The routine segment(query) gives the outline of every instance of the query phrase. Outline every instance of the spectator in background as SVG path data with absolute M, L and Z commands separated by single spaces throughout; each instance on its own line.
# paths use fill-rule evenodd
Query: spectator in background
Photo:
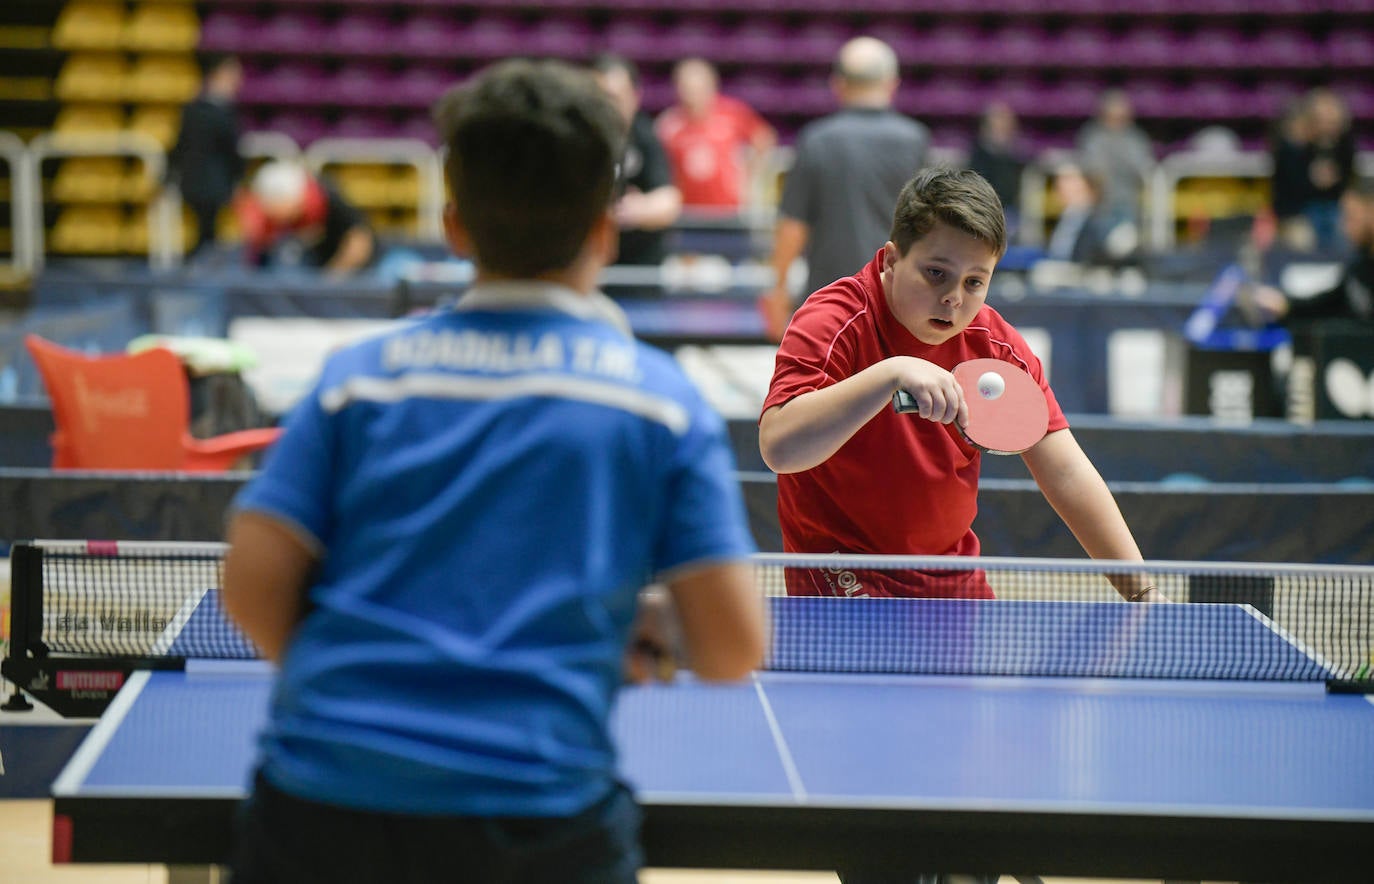
M 1138 245 L 1137 229 L 1132 222 L 1120 219 L 1103 210 L 1101 182 L 1075 163 L 1064 163 L 1056 169 L 1053 184 L 1061 210 L 1046 249 L 1046 258 L 1082 264 L 1101 264 L 1127 257 Z
M 1276 288 L 1261 285 L 1248 295 L 1252 305 L 1258 308 L 1262 318 L 1290 323 L 1327 319 L 1344 319 L 1364 323 L 1374 333 L 1374 179 L 1365 179 L 1349 187 L 1339 202 L 1339 221 L 1341 232 L 1356 252 L 1335 287 L 1302 300 L 1288 298 Z
M 1356 145 L 1347 108 L 1339 96 L 1328 88 L 1316 88 L 1307 95 L 1304 109 L 1308 136 L 1306 160 L 1310 189 L 1302 212 L 1312 227 L 1317 248 L 1325 250 L 1333 250 L 1341 247 L 1340 199 L 1354 179 Z
M 1139 224 L 1141 219 L 1141 192 L 1155 165 L 1152 146 L 1147 134 L 1133 122 L 1133 108 L 1125 91 L 1111 89 L 1104 92 L 1099 102 L 1098 115 L 1081 129 L 1078 136 L 1078 152 L 1083 167 L 1100 177 L 1102 184 L 1102 210 L 1114 219 Z
M 986 108 L 980 123 L 979 131 L 970 155 L 969 168 L 977 172 L 990 183 L 1002 203 L 1006 217 L 1009 240 L 1014 238 L 1019 226 L 1019 202 L 1022 172 L 1026 162 L 1026 152 L 1018 137 L 1019 124 L 1013 109 L 1006 102 L 994 101 Z
M 197 238 L 191 251 L 192 255 L 215 242 L 218 213 L 231 199 L 244 173 L 244 163 L 238 149 L 240 127 L 234 103 L 244 79 L 240 61 L 232 55 L 216 55 L 205 58 L 203 88 L 200 94 L 182 109 L 179 133 L 168 159 L 168 181 L 179 186 L 182 198 L 194 215 L 197 225 Z
M 380 255 L 376 237 L 365 216 L 324 180 L 313 175 L 300 165 L 285 161 L 272 161 L 260 168 L 254 177 L 249 192 L 238 201 L 236 207 L 245 242 L 247 261 L 254 266 L 295 263 L 321 269 L 333 276 L 345 276 L 372 266 Z
M 1303 102 L 1294 102 L 1288 106 L 1276 124 L 1271 143 L 1271 155 L 1273 167 L 1271 178 L 1271 206 L 1277 228 L 1277 237 L 1286 247 L 1299 251 L 1310 251 L 1315 245 L 1315 235 L 1310 222 L 1303 213 L 1312 189 L 1309 173 L 1310 126 Z
M 673 182 L 669 163 L 649 117 L 640 111 L 641 87 L 638 70 L 632 61 L 616 55 L 602 54 L 593 59 L 592 67 L 602 88 L 611 98 L 629 125 L 626 147 L 620 171 L 623 192 L 613 209 L 620 228 L 619 253 L 616 263 L 638 265 L 659 265 L 666 257 L 666 232 L 681 215 L 682 195 Z
M 665 150 L 685 208 L 737 212 L 747 196 L 748 187 L 764 164 L 776 142 L 776 132 L 754 110 L 740 100 L 720 94 L 717 70 L 708 62 L 699 58 L 689 58 L 676 64 L 672 75 L 678 102 L 659 116 L 655 128 Z
M 796 305 L 786 282 L 794 260 L 804 254 L 809 268 L 805 292 L 814 292 L 838 278 L 850 276 L 868 263 L 887 238 L 898 193 L 925 160 L 930 141 L 928 128 L 891 108 L 900 74 L 896 54 L 888 45 L 872 37 L 856 37 L 841 47 L 830 83 L 841 106 L 840 111 L 807 125 L 798 136 L 795 162 L 785 180 L 774 239 L 772 265 L 775 275 L 775 286 L 760 297 L 759 305 L 769 337 L 779 341 Z

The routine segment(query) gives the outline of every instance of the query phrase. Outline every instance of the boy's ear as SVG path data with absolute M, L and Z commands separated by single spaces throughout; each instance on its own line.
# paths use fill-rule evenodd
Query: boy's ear
M 597 217 L 588 236 L 588 244 L 598 256 L 603 257 L 605 266 L 613 265 L 618 258 L 619 238 L 619 228 L 612 209 L 608 210 Z
M 882 266 L 884 271 L 892 270 L 901 258 L 901 254 L 893 241 L 887 241 L 884 247 L 883 264 Z
M 474 256 L 472 238 L 457 212 L 455 204 L 451 201 L 446 203 L 443 212 L 443 224 L 446 241 L 455 255 L 470 258 Z

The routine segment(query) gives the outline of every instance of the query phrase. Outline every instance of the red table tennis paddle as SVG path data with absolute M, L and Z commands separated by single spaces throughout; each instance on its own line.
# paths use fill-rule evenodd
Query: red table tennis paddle
M 1047 400 L 1038 383 L 1024 369 L 998 359 L 984 358 L 966 361 L 956 366 L 952 372 L 963 391 L 969 415 L 967 427 L 962 428 L 963 435 L 972 445 L 990 454 L 1019 454 L 1033 446 L 1046 435 L 1049 415 Z M 918 412 L 918 405 L 908 393 L 899 390 L 893 396 L 893 408 L 899 413 Z

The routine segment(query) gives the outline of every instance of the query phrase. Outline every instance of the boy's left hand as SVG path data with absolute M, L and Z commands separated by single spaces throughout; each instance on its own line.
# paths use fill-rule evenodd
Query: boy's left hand
M 682 653 L 681 631 L 671 597 L 662 587 L 650 587 L 640 592 L 638 610 L 624 658 L 624 680 L 632 684 L 643 684 L 653 681 L 670 682 L 674 679 Z

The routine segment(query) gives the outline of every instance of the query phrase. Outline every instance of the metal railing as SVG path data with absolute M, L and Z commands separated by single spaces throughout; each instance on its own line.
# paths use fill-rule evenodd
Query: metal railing
M 10 266 L 18 274 L 26 274 L 34 268 L 35 254 L 32 239 L 33 229 L 42 225 L 34 222 L 31 216 L 33 204 L 30 190 L 34 176 L 30 169 L 32 157 L 24 142 L 13 133 L 0 131 L 0 157 L 6 161 L 10 170 L 11 190 L 10 201 L 11 223 L 11 255 Z
M 159 142 L 150 135 L 129 131 L 83 133 L 50 133 L 36 136 L 28 146 L 31 185 L 28 200 L 33 220 L 41 219 L 43 210 L 42 163 L 49 159 L 71 157 L 132 157 L 143 161 L 145 174 L 156 185 L 163 180 L 166 167 L 166 154 Z M 180 230 L 179 200 L 173 191 L 160 187 L 150 201 L 147 217 L 149 258 L 152 265 L 160 269 L 173 266 L 180 253 L 180 242 L 172 242 L 171 215 L 176 217 L 175 229 Z M 30 225 L 33 270 L 41 269 L 46 259 L 45 225 L 38 221 Z
M 442 214 L 443 200 L 443 173 L 438 153 L 426 143 L 418 139 L 320 138 L 305 150 L 303 157 L 305 163 L 312 171 L 319 172 L 329 165 L 343 163 L 371 163 L 410 166 L 415 169 L 418 177 L 417 218 L 418 233 L 422 238 L 441 240 L 443 236 Z

